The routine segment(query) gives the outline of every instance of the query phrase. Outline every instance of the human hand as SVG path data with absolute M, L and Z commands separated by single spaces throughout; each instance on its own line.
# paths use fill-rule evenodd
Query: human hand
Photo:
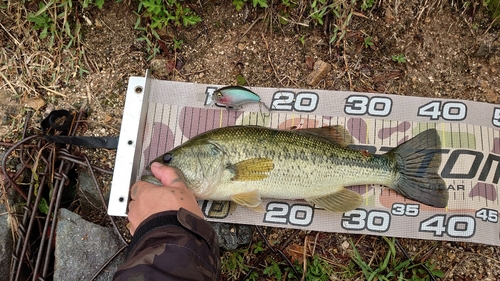
M 139 181 L 134 184 L 131 190 L 131 200 L 129 203 L 128 219 L 130 223 L 129 231 L 133 236 L 138 225 L 153 214 L 165 211 L 173 210 L 178 211 L 181 207 L 203 218 L 203 214 L 192 192 L 187 187 L 182 173 L 177 169 L 154 162 L 151 166 L 151 173 L 165 186 L 159 186 L 143 181 Z

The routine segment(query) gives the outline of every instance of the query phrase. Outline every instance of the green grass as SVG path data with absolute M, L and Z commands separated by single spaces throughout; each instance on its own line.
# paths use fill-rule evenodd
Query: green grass
M 483 5 L 487 11 L 490 15 L 494 23 L 497 24 L 499 21 L 500 23 L 500 0 L 483 0 Z
M 397 54 L 399 55 L 395 55 L 391 56 L 391 57 L 394 62 L 401 63 L 405 63 L 407 62 L 406 58 L 404 54 Z
M 40 39 L 46 40 L 49 49 L 68 49 L 72 47 L 80 48 L 82 24 L 80 21 L 81 14 L 86 10 L 95 7 L 102 9 L 106 0 L 86 0 L 82 1 L 74 0 L 50 0 L 48 1 L 38 1 L 38 9 L 27 14 L 27 20 L 32 23 L 33 29 L 37 31 Z M 176 38 L 162 38 L 158 35 L 159 31 L 169 27 L 177 28 L 195 25 L 201 21 L 201 17 L 199 16 L 186 5 L 183 0 L 139 0 L 136 14 L 138 18 L 134 27 L 144 33 L 136 39 L 146 43 L 146 50 L 149 55 L 148 61 L 160 52 L 160 49 L 157 42 L 160 40 L 167 42 L 172 46 L 172 50 L 176 51 L 181 48 L 183 41 Z M 120 2 L 123 0 L 118 0 L 115 2 Z M 83 74 L 85 71 L 79 71 Z
M 169 44 L 173 52 L 180 50 L 183 43 L 183 40 L 174 37 L 170 38 L 164 38 L 159 35 L 159 31 L 169 28 L 176 28 L 192 26 L 202 21 L 202 19 L 181 0 L 140 0 L 136 14 L 137 18 L 134 29 L 142 31 L 142 35 L 136 40 L 145 42 L 146 46 L 146 50 L 149 55 L 147 60 L 150 60 L 160 53 L 161 48 L 159 46 L 158 41 L 162 41 Z
M 302 263 L 295 262 L 293 268 L 286 262 L 282 258 L 269 253 L 258 267 L 251 269 L 248 264 L 256 258 L 266 250 L 261 240 L 248 248 L 235 250 L 230 252 L 226 252 L 222 257 L 222 275 L 228 280 L 242 280 L 245 276 L 247 280 L 300 280 L 304 274 L 306 281 L 328 281 L 334 274 L 334 268 L 327 263 L 324 259 L 317 255 L 307 258 L 306 272 L 304 273 L 304 267 Z
M 234 7 L 237 13 L 247 6 L 258 13 L 267 14 L 269 10 L 276 11 L 270 15 L 276 17 L 275 21 L 283 25 L 287 25 L 292 17 L 302 19 L 301 25 L 303 29 L 307 26 L 309 28 L 322 27 L 325 23 L 327 16 L 331 18 L 328 36 L 330 45 L 339 48 L 343 46 L 347 32 L 351 28 L 353 17 L 362 16 L 375 6 L 380 1 L 374 0 L 343 0 L 339 1 L 325 0 L 300 1 L 292 0 L 280 0 L 276 1 L 260 0 L 228 0 Z M 200 23 L 203 19 L 191 8 L 196 1 L 188 0 L 138 0 L 138 5 L 136 10 L 137 20 L 134 28 L 142 32 L 136 39 L 145 43 L 145 50 L 148 54 L 148 60 L 152 59 L 163 50 L 160 46 L 167 46 L 173 52 L 179 51 L 183 43 L 181 39 L 175 37 L 175 32 L 160 36 L 160 30 L 185 28 Z M 102 9 L 106 1 L 115 1 L 120 2 L 123 0 L 48 0 L 46 1 L 36 1 L 39 9 L 28 13 L 27 20 L 32 23 L 32 27 L 38 32 L 40 39 L 47 40 L 49 49 L 54 48 L 63 48 L 80 47 L 82 25 L 79 20 L 77 14 L 93 7 Z M 500 0 L 482 0 L 482 7 L 491 16 L 493 24 L 500 21 Z M 395 62 L 402 63 L 406 62 L 406 58 L 400 54 L 391 57 Z M 366 36 L 363 45 L 368 48 L 372 45 L 371 36 Z M 87 73 L 81 64 L 79 74 Z M 302 37 L 299 41 L 304 45 L 306 40 Z M 0 8 L 5 9 L 5 4 Z M 162 44 L 157 43 L 162 40 Z
M 426 263 L 415 264 L 412 259 L 401 258 L 397 256 L 395 238 L 382 237 L 387 244 L 387 250 L 385 255 L 378 263 L 372 264 L 371 260 L 367 262 L 363 258 L 352 241 L 350 243 L 353 250 L 352 260 L 362 272 L 365 279 L 369 281 L 374 280 L 432 280 L 431 277 L 423 265 L 427 268 L 433 277 L 443 277 L 444 273 L 440 270 L 434 268 L 437 267 L 429 261 L 424 262 Z

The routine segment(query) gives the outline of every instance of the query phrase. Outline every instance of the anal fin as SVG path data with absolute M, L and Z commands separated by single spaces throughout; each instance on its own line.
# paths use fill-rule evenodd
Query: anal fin
M 358 193 L 345 188 L 341 188 L 340 190 L 334 193 L 325 196 L 312 198 L 306 198 L 306 201 L 311 202 L 327 210 L 337 212 L 346 212 L 354 209 L 358 207 L 362 203 L 363 197 Z

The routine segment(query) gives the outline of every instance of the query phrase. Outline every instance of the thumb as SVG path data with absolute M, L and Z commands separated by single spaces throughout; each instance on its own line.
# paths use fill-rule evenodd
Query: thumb
M 153 162 L 151 165 L 151 171 L 154 176 L 165 186 L 178 187 L 186 188 L 185 180 L 183 175 L 181 171 L 175 168 L 163 165 L 157 162 Z

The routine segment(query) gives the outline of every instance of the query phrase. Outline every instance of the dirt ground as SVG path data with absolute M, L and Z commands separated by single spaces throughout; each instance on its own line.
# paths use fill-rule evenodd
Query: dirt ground
M 12 5 L 0 10 L 0 41 L 3 48 L 0 55 L 0 103 L 3 121 L 0 132 L 4 141 L 14 140 L 22 127 L 19 121 L 25 113 L 25 106 L 33 108 L 35 123 L 54 109 L 78 109 L 85 107 L 90 111 L 88 135 L 99 136 L 118 135 L 128 78 L 132 76 L 143 76 L 146 69 L 152 69 L 153 78 L 211 84 L 236 85 L 238 76 L 244 78 L 249 86 L 306 88 L 382 93 L 407 96 L 434 97 L 499 103 L 500 87 L 500 26 L 491 26 L 491 20 L 479 6 L 472 4 L 466 9 L 461 1 L 380 1 L 371 9 L 355 14 L 345 36 L 338 46 L 329 44 L 329 38 L 336 20 L 332 15 L 326 18 L 323 26 L 315 26 L 308 15 L 290 14 L 288 24 L 280 24 L 275 9 L 254 9 L 249 5 L 237 13 L 229 1 L 197 1 L 190 6 L 204 20 L 192 28 L 171 28 L 160 34 L 166 43 L 160 54 L 148 62 L 145 42 L 136 41 L 145 34 L 135 28 L 137 4 L 107 1 L 102 11 L 96 8 L 84 10 L 79 16 L 83 24 L 81 42 L 78 46 L 53 53 L 37 36 L 37 32 L 27 28 L 29 24 L 24 18 L 27 11 Z M 496 280 L 500 278 L 500 251 L 498 247 L 477 244 L 398 239 L 411 255 L 422 261 L 430 261 L 445 273 L 442 280 Z M 386 246 L 380 237 L 301 232 L 292 244 L 303 248 L 305 241 L 332 264 L 349 264 L 349 252 L 344 243 L 350 238 L 357 242 L 361 255 L 368 260 Z M 332 67 L 327 76 L 316 85 L 307 84 L 313 63 L 318 60 L 330 63 Z M 111 168 L 114 162 L 114 150 L 89 151 L 95 161 Z M 286 237 L 291 230 L 267 230 L 277 237 Z M 173 52 L 172 37 L 183 40 L 181 49 Z M 73 64 L 78 63 L 89 72 L 80 76 Z M 392 59 L 398 55 L 404 55 L 406 62 L 398 63 Z M 366 37 L 371 37 L 372 46 L 364 45 Z M 84 51 L 85 55 L 79 59 L 75 52 Z

